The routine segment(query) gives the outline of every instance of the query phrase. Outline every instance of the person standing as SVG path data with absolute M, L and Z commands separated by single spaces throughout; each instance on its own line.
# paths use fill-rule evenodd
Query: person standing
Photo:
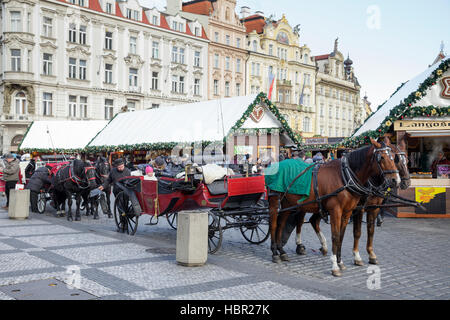
M 431 166 L 432 176 L 432 178 L 437 178 L 437 166 L 440 165 L 449 165 L 450 163 L 446 158 L 443 152 L 441 151 L 439 151 Z
M 37 205 L 38 201 L 38 196 L 41 190 L 46 185 L 51 185 L 52 181 L 51 180 L 51 167 L 47 165 L 46 166 L 38 168 L 33 174 L 30 179 L 25 188 L 30 190 L 30 200 L 31 208 L 32 212 L 39 213 Z
M 113 185 L 113 192 L 116 197 L 119 192 L 121 190 L 114 186 L 114 185 L 118 180 L 122 178 L 131 176 L 131 173 L 129 169 L 125 167 L 125 165 L 124 160 L 120 158 L 121 159 L 117 159 L 113 162 L 115 167 L 111 170 L 109 175 L 105 182 L 98 189 L 102 191 L 108 187 L 109 185 Z
M 5 167 L 3 170 L 3 181 L 4 179 L 6 183 L 5 186 L 5 192 L 7 200 L 6 204 L 7 205 L 2 208 L 4 209 L 8 209 L 9 205 L 10 194 L 10 190 L 15 188 L 15 186 L 19 180 L 19 176 L 20 166 L 19 160 L 15 158 L 12 154 L 7 154 L 5 157 L 6 160 Z

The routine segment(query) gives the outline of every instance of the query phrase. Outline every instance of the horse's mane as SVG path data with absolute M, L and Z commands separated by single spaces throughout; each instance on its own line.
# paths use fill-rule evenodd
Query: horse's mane
M 347 157 L 350 168 L 355 172 L 357 170 L 363 167 L 367 160 L 367 155 L 371 147 L 372 146 L 366 146 L 349 153 Z

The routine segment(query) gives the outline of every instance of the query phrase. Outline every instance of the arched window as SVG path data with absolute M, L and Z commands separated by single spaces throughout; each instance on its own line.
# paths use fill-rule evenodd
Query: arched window
M 27 114 L 27 101 L 25 93 L 21 91 L 22 92 L 18 92 L 15 96 L 15 113 L 21 115 Z

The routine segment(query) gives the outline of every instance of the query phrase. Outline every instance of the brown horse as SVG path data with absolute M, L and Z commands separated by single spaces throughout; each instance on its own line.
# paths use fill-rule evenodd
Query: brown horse
M 367 201 L 364 205 L 365 199 L 361 199 L 358 209 L 353 212 L 353 229 L 354 241 L 353 250 L 354 264 L 360 266 L 364 265 L 359 253 L 359 241 L 361 234 L 361 228 L 363 213 L 363 211 L 360 206 L 367 206 L 366 213 L 367 211 L 367 240 L 366 249 L 369 256 L 369 264 L 378 264 L 378 261 L 373 249 L 373 243 L 375 227 L 375 221 L 379 213 L 380 209 L 375 207 L 380 205 L 384 202 L 384 197 L 379 197 L 372 195 L 367 198 Z M 410 186 L 410 177 L 407 165 L 408 161 L 406 150 L 406 144 L 403 138 L 398 144 L 398 146 L 393 145 L 395 156 L 395 162 L 401 178 L 400 188 L 404 190 Z
M 291 214 L 296 212 L 303 216 L 307 211 L 313 214 L 318 223 L 312 223 L 313 227 L 318 226 L 322 215 L 322 210 L 329 214 L 331 223 L 332 241 L 332 275 L 341 277 L 341 272 L 345 267 L 341 259 L 341 248 L 345 230 L 352 212 L 356 207 L 365 190 L 363 186 L 367 183 L 369 179 L 378 175 L 383 175 L 386 183 L 393 187 L 400 183 L 400 178 L 394 162 L 394 156 L 391 148 L 386 145 L 391 143 L 387 137 L 381 144 L 371 138 L 371 145 L 349 153 L 345 158 L 329 162 L 320 166 L 317 175 L 317 190 L 319 202 L 315 194 L 314 183 L 312 183 L 309 197 L 298 206 L 298 202 L 304 196 L 294 194 L 277 192 L 271 191 L 269 197 L 269 206 L 272 258 L 273 262 L 288 261 L 288 257 L 283 248 L 282 235 L 287 219 Z M 281 210 L 279 214 L 280 198 L 281 200 Z
M 373 251 L 373 240 L 375 221 L 380 209 L 375 207 L 381 205 L 385 198 L 372 195 L 366 195 L 361 198 L 356 209 L 353 212 L 353 222 L 354 244 L 353 250 L 354 264 L 362 266 L 364 264 L 360 256 L 358 247 L 361 234 L 362 214 L 362 206 L 367 207 L 367 229 L 368 233 L 367 244 L 367 251 L 369 254 L 369 263 L 374 264 L 378 263 L 375 253 Z M 399 144 L 398 147 L 392 144 L 388 144 L 395 154 L 395 163 L 401 179 L 400 188 L 407 189 L 410 184 L 410 177 L 407 165 L 406 145 L 403 139 Z M 320 250 L 325 256 L 328 252 L 326 239 L 320 229 L 320 217 L 313 215 L 309 220 L 320 241 L 322 246 Z M 297 246 L 296 251 L 298 255 L 306 255 L 306 249 L 301 240 L 301 229 L 304 222 L 304 218 L 305 214 L 301 214 L 296 219 L 297 223 L 296 242 Z M 379 176 L 370 181 L 377 186 L 383 185 L 383 177 Z

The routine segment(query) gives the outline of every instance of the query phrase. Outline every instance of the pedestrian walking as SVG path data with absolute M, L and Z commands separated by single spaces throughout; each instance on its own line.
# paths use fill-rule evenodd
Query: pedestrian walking
M 5 184 L 5 192 L 7 200 L 6 205 L 2 207 L 4 208 L 2 209 L 8 209 L 9 205 L 10 194 L 10 190 L 15 188 L 15 186 L 19 180 L 20 163 L 18 159 L 17 159 L 11 154 L 7 154 L 5 157 L 6 161 L 5 166 L 3 170 L 3 179 L 6 183 Z

